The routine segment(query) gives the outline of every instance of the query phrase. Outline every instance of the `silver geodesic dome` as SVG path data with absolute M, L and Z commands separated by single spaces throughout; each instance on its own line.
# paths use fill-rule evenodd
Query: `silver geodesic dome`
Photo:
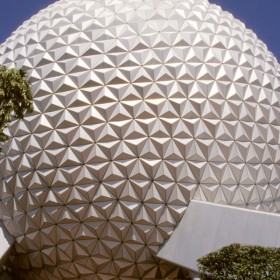
M 61 0 L 43 10 L 22 25 L 0 48 L 0 64 L 27 69 L 33 87 L 35 112 L 21 120 L 13 122 L 10 128 L 10 139 L 5 145 L 0 164 L 1 180 L 1 218 L 9 233 L 16 238 L 15 259 L 19 260 L 18 268 L 27 270 L 28 279 L 157 279 L 176 276 L 178 269 L 161 263 L 156 257 L 159 246 L 169 238 L 185 211 L 190 200 L 194 199 L 274 212 L 279 212 L 280 155 L 279 142 L 280 122 L 279 67 L 276 60 L 261 41 L 239 21 L 205 0 L 143 0 Z

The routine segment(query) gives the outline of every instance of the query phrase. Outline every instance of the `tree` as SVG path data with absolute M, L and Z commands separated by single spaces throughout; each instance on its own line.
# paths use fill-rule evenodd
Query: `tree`
M 26 72 L 22 69 L 7 69 L 6 66 L 0 66 L 0 142 L 4 142 L 9 138 L 4 132 L 4 130 L 13 119 L 22 119 L 26 113 L 31 113 L 33 110 L 32 99 L 32 95 L 30 82 L 26 78 Z
M 232 245 L 225 247 L 218 251 L 209 254 L 199 259 L 199 268 L 201 280 L 274 280 L 280 279 L 280 248 L 266 248 L 258 246 L 243 246 L 239 244 L 232 244 Z

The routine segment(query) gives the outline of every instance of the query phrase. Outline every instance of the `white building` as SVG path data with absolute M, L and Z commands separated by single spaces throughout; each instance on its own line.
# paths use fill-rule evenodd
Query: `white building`
M 4 226 L 15 241 L 11 266 L 31 279 L 141 279 L 184 278 L 188 273 L 180 267 L 196 271 L 195 263 L 198 256 L 236 241 L 246 244 L 279 246 L 280 226 L 279 216 L 267 212 L 277 213 L 280 209 L 280 148 L 280 101 L 279 64 L 256 35 L 228 13 L 204 0 L 95 0 L 59 0 L 22 24 L 0 47 L 0 64 L 26 69 L 33 87 L 35 112 L 21 120 L 13 122 L 10 127 L 10 139 L 4 146 L 0 166 L 1 179 L 0 184 L 1 209 L 0 216 Z M 179 253 L 182 261 L 176 259 L 177 251 L 172 252 L 173 245 L 172 234 L 178 224 L 173 236 L 179 236 L 187 227 L 189 239 L 178 244 L 186 254 Z M 220 230 L 214 235 L 215 215 L 199 217 L 199 213 L 219 213 L 219 221 L 230 221 L 234 216 L 235 236 L 228 237 L 229 223 L 217 223 Z M 252 224 L 241 221 L 245 214 L 249 221 L 256 221 Z M 195 234 L 204 224 L 205 234 Z M 209 240 L 207 230 L 214 236 L 222 236 Z M 195 252 L 187 250 L 196 241 Z M 191 200 L 192 210 L 186 212 Z M 270 226 L 275 234 L 271 238 Z M 256 231 L 263 237 L 256 238 Z M 258 221 L 269 221 L 266 225 Z

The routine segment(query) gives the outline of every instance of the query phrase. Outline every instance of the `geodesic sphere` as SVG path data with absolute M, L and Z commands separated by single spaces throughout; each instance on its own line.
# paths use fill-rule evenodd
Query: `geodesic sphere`
M 162 1 L 118 0 L 60 0 L 26 21 L 0 48 L 0 63 L 12 67 L 22 67 L 27 70 L 33 87 L 35 111 L 20 121 L 14 121 L 10 127 L 10 140 L 5 144 L 0 164 L 1 180 L 1 218 L 10 234 L 16 238 L 15 248 L 20 268 L 28 270 L 28 279 L 155 279 L 176 277 L 177 268 L 162 265 L 156 256 L 159 247 L 172 233 L 185 211 L 190 200 L 195 199 L 275 212 L 279 211 L 279 165 L 280 159 L 279 140 L 280 122 L 279 67 L 275 58 L 250 30 L 246 30 L 243 24 L 205 0 L 166 0 Z

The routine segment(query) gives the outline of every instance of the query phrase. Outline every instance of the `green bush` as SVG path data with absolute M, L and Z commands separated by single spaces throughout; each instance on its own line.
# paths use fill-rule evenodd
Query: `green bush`
M 33 111 L 32 98 L 31 86 L 30 82 L 26 78 L 26 72 L 22 69 L 7 69 L 6 66 L 0 66 L 0 143 L 5 142 L 8 138 L 4 131 L 4 130 L 13 119 L 22 119 L 26 113 L 30 113 Z
M 232 244 L 232 245 L 225 247 L 218 251 L 209 254 L 203 257 L 198 260 L 201 280 L 276 280 L 280 280 L 280 248 L 266 248 L 258 246 L 243 246 L 239 244 Z

